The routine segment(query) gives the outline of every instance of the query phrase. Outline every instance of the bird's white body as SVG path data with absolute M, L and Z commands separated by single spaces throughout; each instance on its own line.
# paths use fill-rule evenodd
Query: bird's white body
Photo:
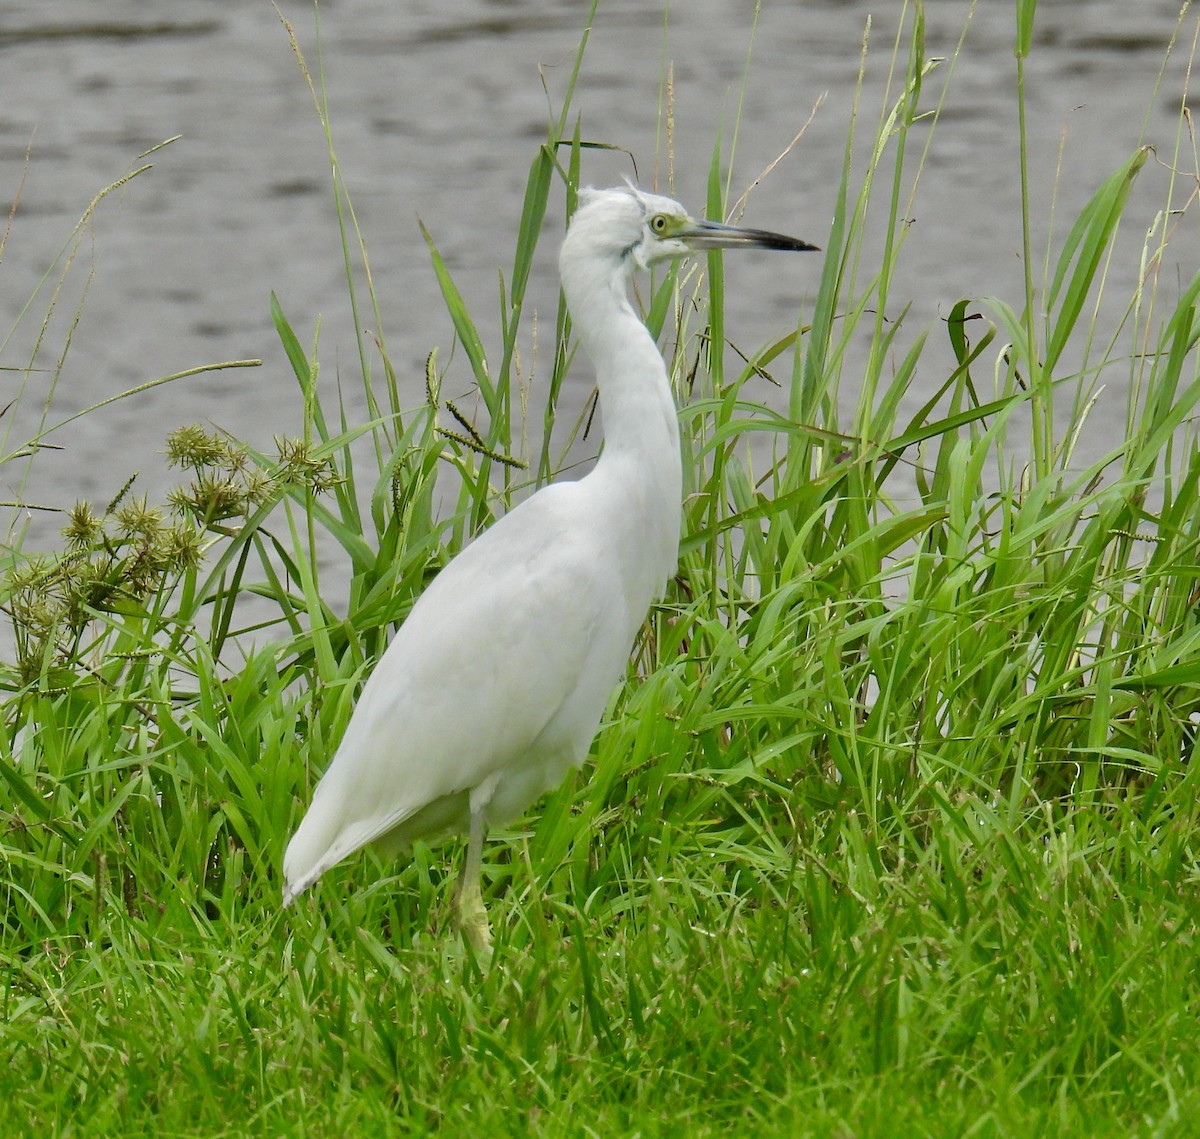
M 468 829 L 470 792 L 490 777 L 499 775 L 485 813 L 491 826 L 510 821 L 584 759 L 609 695 L 620 678 L 638 627 L 663 579 L 625 582 L 609 540 L 613 507 L 595 500 L 595 471 L 581 482 L 557 484 L 531 497 L 478 538 L 436 578 L 419 600 L 366 684 L 343 741 L 286 853 L 284 869 L 290 897 L 343 858 L 371 841 L 401 848 L 416 838 L 434 838 Z M 587 530 L 570 522 L 578 515 L 592 520 Z M 625 520 L 636 512 L 639 504 L 631 498 Z
M 435 838 L 468 829 L 472 791 L 494 779 L 484 811 L 488 825 L 509 822 L 584 760 L 609 696 L 623 674 L 638 629 L 676 567 L 681 511 L 681 465 L 676 415 L 663 358 L 624 294 L 631 266 L 622 264 L 617 246 L 579 258 L 575 246 L 590 239 L 585 206 L 565 241 L 561 258 L 564 289 L 573 314 L 595 308 L 603 318 L 581 334 L 597 369 L 605 431 L 604 451 L 588 476 L 542 488 L 483 533 L 446 566 L 419 599 L 363 689 L 347 732 L 285 854 L 285 902 L 302 891 L 333 865 L 369 842 L 400 848 L 417 838 Z M 606 233 L 611 221 L 602 209 L 592 220 L 596 230 Z M 629 210 L 638 200 L 620 190 L 617 205 Z
M 284 857 L 285 905 L 339 861 L 370 842 L 394 848 L 468 829 L 471 836 L 457 904 L 465 931 L 481 947 L 489 937 L 479 884 L 480 851 L 486 826 L 511 820 L 585 758 L 607 701 L 625 669 L 637 631 L 676 567 L 681 517 L 681 463 L 676 411 L 663 358 L 626 296 L 633 269 L 703 249 L 724 247 L 813 248 L 791 238 L 691 219 L 677 202 L 629 189 L 583 192 L 559 257 L 563 287 L 577 333 L 596 368 L 605 432 L 604 450 L 592 471 L 581 480 L 544 487 L 488 529 L 446 566 L 417 602 L 364 688 L 347 730 Z

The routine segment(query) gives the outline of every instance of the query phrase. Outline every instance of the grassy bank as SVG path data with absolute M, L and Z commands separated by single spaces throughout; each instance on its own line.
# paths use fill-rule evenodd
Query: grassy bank
M 201 428 L 180 428 L 167 442 L 181 485 L 163 505 L 125 496 L 70 515 L 61 555 L 10 548 L 0 590 L 16 650 L 4 665 L 0 770 L 0 1032 L 6 1124 L 15 1134 L 296 1135 L 375 1134 L 925 1136 L 1184 1136 L 1200 1108 L 1196 745 L 1200 695 L 1197 598 L 1200 276 L 1169 290 L 1155 271 L 1194 209 L 1186 116 L 1181 112 L 1171 179 L 1120 334 L 1095 322 L 1106 257 L 1151 153 L 1140 149 L 1109 176 L 1043 263 L 1018 233 L 1030 269 L 1024 297 L 964 298 L 937 328 L 908 328 L 890 282 L 908 236 L 902 213 L 938 111 L 954 104 L 950 68 L 926 58 L 920 8 L 911 9 L 887 112 L 854 130 L 877 139 L 866 166 L 849 142 L 839 180 L 814 305 L 746 362 L 725 345 L 721 256 L 641 283 L 646 319 L 667 351 L 680 398 L 688 496 L 679 576 L 648 622 L 585 768 L 486 849 L 485 881 L 497 944 L 491 962 L 477 961 L 446 927 L 459 847 L 419 848 L 407 864 L 356 857 L 284 915 L 279 906 L 281 853 L 342 733 L 362 679 L 423 586 L 467 539 L 557 467 L 550 427 L 572 356 L 569 315 L 560 309 L 544 436 L 523 453 L 515 376 L 525 288 L 551 196 L 572 200 L 585 154 L 569 84 L 545 143 L 534 150 L 512 268 L 503 275 L 501 343 L 484 345 L 431 236 L 432 268 L 459 336 L 455 353 L 434 351 L 415 407 L 366 327 L 382 327 L 349 200 L 335 178 L 369 420 L 350 424 L 286 313 L 273 306 L 306 427 L 267 456 Z M 1080 470 L 1071 451 L 1098 381 L 1128 383 L 1127 429 L 1103 461 Z M 446 357 L 459 391 L 469 370 L 485 413 L 472 422 L 441 395 Z M 1037 5 L 1015 5 L 1018 80 Z M 348 587 L 323 582 L 316 549 L 339 551 Z M 723 217 L 729 195 L 715 154 L 706 211 Z M 930 383 L 931 339 L 946 340 L 954 363 Z M 772 406 L 754 396 L 764 372 L 783 385 Z M 1026 197 L 1027 230 L 1046 206 Z M 867 215 L 891 218 L 875 241 Z

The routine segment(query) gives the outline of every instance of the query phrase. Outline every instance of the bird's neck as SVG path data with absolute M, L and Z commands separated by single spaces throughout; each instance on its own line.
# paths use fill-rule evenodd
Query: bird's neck
M 629 454 L 648 467 L 660 464 L 672 470 L 679 467 L 678 422 L 665 364 L 652 336 L 627 300 L 627 273 L 618 270 L 605 273 L 574 272 L 564 265 L 563 286 L 576 331 L 596 370 L 604 425 L 606 458 Z
M 564 287 L 577 331 L 596 369 L 604 431 L 602 455 L 590 477 L 610 487 L 612 499 L 623 503 L 629 533 L 638 533 L 646 544 L 640 553 L 656 579 L 654 592 L 659 592 L 676 567 L 681 515 L 682 474 L 677 414 L 664 361 L 650 333 L 630 305 L 626 293 L 627 277 L 624 273 L 609 276 L 575 279 L 564 273 Z

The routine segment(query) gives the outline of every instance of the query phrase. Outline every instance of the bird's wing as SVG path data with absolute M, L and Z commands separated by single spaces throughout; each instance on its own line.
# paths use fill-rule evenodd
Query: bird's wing
M 306 875 L 310 880 L 354 850 L 378 838 L 427 805 L 474 787 L 495 771 L 519 764 L 534 747 L 585 748 L 629 649 L 629 624 L 618 572 L 588 524 L 583 483 L 549 486 L 508 514 L 457 556 L 437 577 L 416 604 L 364 688 L 341 746 L 315 793 L 312 805 L 289 847 L 284 869 L 289 884 Z

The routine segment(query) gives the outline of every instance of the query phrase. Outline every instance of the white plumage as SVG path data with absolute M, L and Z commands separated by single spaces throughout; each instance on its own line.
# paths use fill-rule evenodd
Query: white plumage
M 676 202 L 629 188 L 583 193 L 559 255 L 563 287 L 576 330 L 596 368 L 605 432 L 603 454 L 585 478 L 544 487 L 481 534 L 444 568 L 419 599 L 364 687 L 348 729 L 284 855 L 284 905 L 334 865 L 369 842 L 401 850 L 413 841 L 468 831 L 471 837 L 457 897 L 460 924 L 476 947 L 487 946 L 490 936 L 478 878 L 485 828 L 511 821 L 585 759 L 608 697 L 622 676 L 638 629 L 675 570 L 681 518 L 681 465 L 676 413 L 665 366 L 653 340 L 627 300 L 627 283 L 634 269 L 704 248 L 747 246 L 804 250 L 812 246 L 778 235 L 692 220 Z

